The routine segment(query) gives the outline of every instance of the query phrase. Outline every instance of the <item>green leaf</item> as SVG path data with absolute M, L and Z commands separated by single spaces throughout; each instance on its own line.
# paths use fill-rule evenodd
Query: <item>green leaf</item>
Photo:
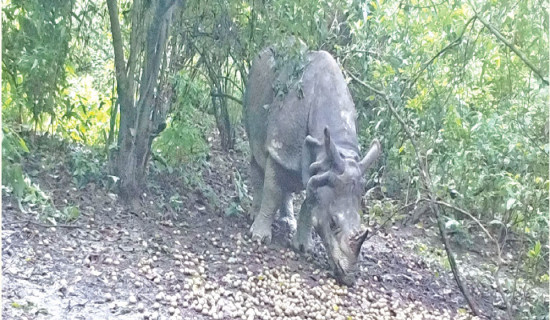
M 77 220 L 80 215 L 80 211 L 79 211 L 78 207 L 74 206 L 69 206 L 64 209 L 65 213 L 66 221 L 72 221 Z
M 470 131 L 473 132 L 477 131 L 478 129 L 481 125 L 481 123 L 478 123 L 476 124 L 472 127 Z
M 75 75 L 75 71 L 74 66 L 71 62 L 68 62 L 65 67 L 66 71 L 69 75 L 73 76 Z
M 25 141 L 21 138 L 19 136 L 19 143 L 21 147 L 25 153 L 29 153 L 29 150 L 27 146 L 26 145 Z
M 538 255 L 539 254 L 541 249 L 541 245 L 540 241 L 537 241 L 535 244 L 534 249 L 533 249 L 536 255 Z
M 4 179 L 3 183 L 13 188 L 14 195 L 19 199 L 22 199 L 25 193 L 27 186 L 26 181 L 25 183 L 23 172 L 20 164 L 12 164 L 14 165 L 3 164 L 3 168 L 2 168 Z

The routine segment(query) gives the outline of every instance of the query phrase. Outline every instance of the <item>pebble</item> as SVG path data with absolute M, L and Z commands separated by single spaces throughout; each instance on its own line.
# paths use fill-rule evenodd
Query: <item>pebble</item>
M 112 294 L 109 292 L 108 292 L 104 294 L 104 297 L 107 302 L 109 302 L 113 300 Z

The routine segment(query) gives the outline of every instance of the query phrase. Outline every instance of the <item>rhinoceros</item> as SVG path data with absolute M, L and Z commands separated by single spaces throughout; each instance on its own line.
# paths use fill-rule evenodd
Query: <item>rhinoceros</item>
M 303 252 L 310 250 L 312 243 L 311 232 L 313 227 L 320 236 L 327 251 L 330 265 L 337 280 L 347 285 L 354 285 L 358 258 L 361 246 L 367 235 L 367 230 L 361 230 L 360 213 L 361 196 L 363 192 L 363 175 L 381 154 L 380 142 L 375 139 L 365 157 L 361 159 L 356 131 L 356 110 L 343 75 L 337 63 L 331 55 L 324 51 L 307 52 L 307 64 L 301 76 L 301 89 L 293 88 L 283 95 L 278 95 L 274 88 L 275 81 L 287 81 L 285 73 L 276 71 L 273 48 L 266 48 L 256 57 L 251 66 L 244 99 L 244 120 L 251 151 L 250 172 L 253 199 L 249 217 L 253 222 L 249 230 L 253 239 L 267 243 L 271 242 L 271 227 L 277 210 L 296 229 L 296 223 L 292 207 L 293 193 L 306 189 L 306 196 L 299 213 L 297 227 L 291 242 L 294 249 Z

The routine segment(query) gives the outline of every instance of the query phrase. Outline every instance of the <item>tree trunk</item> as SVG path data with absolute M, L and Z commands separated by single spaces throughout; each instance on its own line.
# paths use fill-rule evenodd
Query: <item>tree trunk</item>
M 221 146 L 224 151 L 227 151 L 234 148 L 234 129 L 231 124 L 229 116 L 227 105 L 227 99 L 224 94 L 216 93 L 212 93 L 211 97 L 213 105 L 216 124 L 219 134 L 220 134 Z
M 146 174 L 152 140 L 165 127 L 164 123 L 168 108 L 161 103 L 155 103 L 159 97 L 159 74 L 166 65 L 162 60 L 166 58 L 165 52 L 172 12 L 177 0 L 161 0 L 145 4 L 141 1 L 137 0 L 133 3 L 132 14 L 132 31 L 130 39 L 130 51 L 128 63 L 124 61 L 123 42 L 118 17 L 118 8 L 115 0 L 107 0 L 113 38 L 117 87 L 120 109 L 120 123 L 117 150 L 113 150 L 110 158 L 114 175 L 120 178 L 119 192 L 122 198 L 134 206 L 138 204 L 139 196 L 143 188 Z M 144 14 L 145 10 L 149 10 L 153 15 L 152 19 L 146 19 L 148 14 Z M 147 30 L 145 40 L 141 35 L 142 30 Z M 146 7 L 148 4 L 155 7 Z M 138 58 L 143 55 L 143 59 Z

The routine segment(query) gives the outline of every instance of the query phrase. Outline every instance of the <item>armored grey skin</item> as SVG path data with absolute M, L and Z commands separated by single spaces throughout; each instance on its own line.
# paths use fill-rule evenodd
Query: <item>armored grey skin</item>
M 311 250 L 311 232 L 312 226 L 322 239 L 328 254 L 331 267 L 339 281 L 348 285 L 354 284 L 357 261 L 361 246 L 367 234 L 367 230 L 361 230 L 359 211 L 365 170 L 377 159 L 381 152 L 380 142 L 374 140 L 366 156 L 361 161 L 355 124 L 356 114 L 354 104 L 339 66 L 329 53 L 323 51 L 311 52 L 307 55 L 308 62 L 301 79 L 302 96 L 295 90 L 291 90 L 284 96 L 277 98 L 273 86 L 277 76 L 286 83 L 285 72 L 275 73 L 273 51 L 268 47 L 258 55 L 251 67 L 244 100 L 244 119 L 251 150 L 250 174 L 253 190 L 253 203 L 248 217 L 253 221 L 250 231 L 254 239 L 267 243 L 271 242 L 271 227 L 277 209 L 291 226 L 296 225 L 292 207 L 292 193 L 306 189 L 306 197 L 298 215 L 297 229 L 292 240 L 292 247 L 301 252 Z

